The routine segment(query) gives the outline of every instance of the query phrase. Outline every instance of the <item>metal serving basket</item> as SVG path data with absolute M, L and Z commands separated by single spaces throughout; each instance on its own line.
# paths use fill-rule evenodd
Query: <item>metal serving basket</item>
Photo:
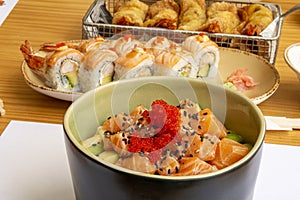
M 198 31 L 192 31 L 172 30 L 160 28 L 139 27 L 133 26 L 129 26 L 115 25 L 111 23 L 113 15 L 113 10 L 115 3 L 119 0 L 95 0 L 90 7 L 84 17 L 82 23 L 82 38 L 84 39 L 93 38 L 97 36 L 103 36 L 106 38 L 112 38 L 116 35 L 122 35 L 122 33 L 129 33 L 146 40 L 156 36 L 164 36 L 180 44 L 186 37 L 201 33 Z M 278 46 L 282 24 L 282 20 L 279 20 L 273 36 L 269 38 L 265 38 L 260 36 L 251 36 L 235 34 L 211 33 L 201 32 L 206 34 L 221 47 L 225 47 L 238 49 L 256 54 L 263 57 L 271 63 L 274 64 L 275 62 Z M 254 2 L 262 4 L 267 7 L 273 12 L 274 18 L 278 16 L 282 13 L 280 5 L 260 2 Z M 234 1 L 227 1 L 227 2 L 236 4 L 237 8 L 252 4 L 243 0 L 236 0 Z M 214 2 L 220 2 L 220 0 L 208 0 L 205 2 L 209 5 Z M 157 0 L 141 0 L 150 5 Z

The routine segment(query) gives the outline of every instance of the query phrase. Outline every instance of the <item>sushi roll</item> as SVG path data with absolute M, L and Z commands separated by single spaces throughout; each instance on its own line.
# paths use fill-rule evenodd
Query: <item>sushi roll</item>
M 143 45 L 143 43 L 135 38 L 136 37 L 130 34 L 127 34 L 117 39 L 111 40 L 111 42 L 109 46 L 112 49 L 119 55 L 117 56 L 124 56 L 128 53 L 133 49 L 136 47 L 142 47 Z
M 161 36 L 155 36 L 146 42 L 144 46 L 147 50 L 148 52 L 153 54 L 154 56 L 158 56 L 162 51 L 171 50 L 180 51 L 180 46 L 176 43 L 170 40 L 165 37 Z
M 188 52 L 184 53 L 183 52 L 169 51 L 161 51 L 161 53 L 155 57 L 155 65 L 154 72 L 155 70 L 155 75 L 162 76 L 169 76 L 188 77 L 192 77 L 191 71 L 195 71 L 195 67 L 193 59 L 189 54 Z
M 117 54 L 113 51 L 108 49 L 93 49 L 89 51 L 88 51 L 83 58 L 81 64 L 78 74 L 80 87 L 83 92 L 93 89 L 101 85 L 103 85 L 107 83 L 112 81 L 113 76 L 114 72 L 114 64 L 113 62 L 118 58 Z
M 98 48 L 107 49 L 109 45 L 108 41 L 106 41 L 103 37 L 99 36 L 94 38 L 93 38 L 81 41 L 81 42 L 78 47 L 78 50 L 82 52 L 83 53 L 85 53 L 92 49 Z
M 137 47 L 130 52 L 124 56 L 119 57 L 115 62 L 115 69 L 114 80 L 125 79 L 139 77 L 149 76 L 153 75 L 154 56 L 146 52 L 143 48 Z
M 83 55 L 81 52 L 75 49 L 69 48 L 66 45 L 65 48 L 61 48 L 48 54 L 45 59 L 45 69 L 44 73 L 46 80 L 46 85 L 55 89 L 65 91 L 71 91 L 76 92 L 80 91 L 79 83 L 78 78 L 78 71 Z
M 214 77 L 217 75 L 220 56 L 218 45 L 214 42 L 207 36 L 203 34 L 198 34 L 200 35 L 195 35 L 187 37 L 183 42 L 182 45 L 182 49 L 183 49 L 192 53 L 194 58 L 197 70 L 194 72 L 193 76 L 198 77 Z

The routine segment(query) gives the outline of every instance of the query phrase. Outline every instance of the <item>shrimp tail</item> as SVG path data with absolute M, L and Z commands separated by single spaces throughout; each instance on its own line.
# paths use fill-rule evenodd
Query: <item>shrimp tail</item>
M 25 60 L 29 67 L 34 70 L 38 70 L 38 71 L 42 69 L 43 67 L 45 58 L 41 56 L 35 55 L 35 52 L 34 52 L 32 47 L 29 41 L 27 40 L 25 40 L 24 44 L 21 44 L 20 49 L 21 53 L 22 53 Z

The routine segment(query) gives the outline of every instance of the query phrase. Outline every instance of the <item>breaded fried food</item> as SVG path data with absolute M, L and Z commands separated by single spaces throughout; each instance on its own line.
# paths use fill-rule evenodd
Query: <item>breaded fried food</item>
M 230 3 L 226 2 L 216 2 L 207 7 L 207 20 L 204 26 L 202 26 L 201 30 L 213 33 L 221 33 L 234 34 L 238 33 L 236 27 L 240 24 L 240 20 L 238 14 L 237 8 L 235 4 Z
M 146 20 L 144 24 L 145 27 L 156 27 L 165 28 L 173 30 L 177 29 L 178 21 L 179 5 L 173 0 L 161 0 L 152 4 L 149 8 Z
M 148 5 L 138 0 L 132 0 L 128 1 L 123 4 L 117 4 L 117 6 L 115 9 L 116 11 L 113 16 L 112 23 L 118 25 L 140 26 L 142 26 L 146 17 L 149 7 Z
M 259 4 L 250 4 L 252 5 L 245 6 L 237 11 L 240 17 L 243 22 L 238 28 L 240 33 L 245 35 L 254 36 L 258 36 L 273 20 L 273 15 L 272 11 L 263 5 Z
M 179 23 L 178 30 L 183 30 L 196 31 L 200 30 L 201 26 L 205 23 L 206 19 L 206 5 L 205 0 L 180 0 L 180 5 L 181 9 L 179 17 Z

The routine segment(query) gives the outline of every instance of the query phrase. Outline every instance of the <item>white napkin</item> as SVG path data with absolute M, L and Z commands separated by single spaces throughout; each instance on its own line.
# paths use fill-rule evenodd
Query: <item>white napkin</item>
M 5 20 L 9 14 L 16 4 L 17 4 L 18 0 L 4 0 L 4 4 L 2 5 L 0 5 L 0 27 Z
M 11 121 L 0 137 L 0 199 L 9 200 L 51 200 L 55 199 L 70 200 L 75 200 L 74 190 L 73 190 L 69 167 L 66 155 L 64 142 L 62 125 L 17 121 Z M 283 200 L 300 200 L 299 182 L 300 178 L 300 160 L 298 159 L 300 154 L 300 147 L 296 146 L 292 146 L 269 144 L 264 144 L 262 160 L 255 191 L 254 200 Z
M 69 167 L 67 159 L 63 136 L 63 130 L 61 125 L 27 122 L 15 121 L 11 121 L 0 137 L 0 199 L 7 200 L 74 200 L 75 197 L 71 179 Z
M 300 118 L 289 118 L 282 116 L 265 116 L 266 124 L 266 130 L 283 130 L 290 131 L 294 129 L 300 129 Z

